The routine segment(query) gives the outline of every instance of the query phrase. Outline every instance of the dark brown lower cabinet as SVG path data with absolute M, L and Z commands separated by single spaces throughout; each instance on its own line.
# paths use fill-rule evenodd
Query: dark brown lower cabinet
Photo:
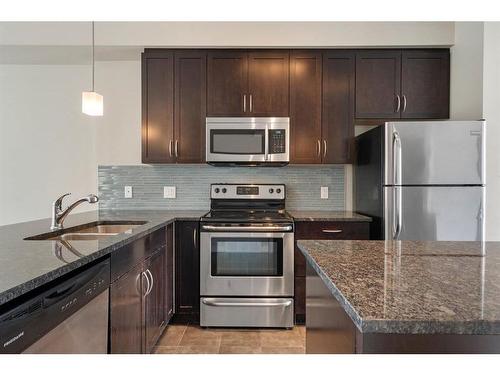
M 369 222 L 337 221 L 314 221 L 310 222 L 295 222 L 295 240 L 369 240 Z M 295 293 L 295 319 L 297 324 L 304 324 L 306 320 L 306 260 L 295 243 L 294 257 Z
M 121 277 L 112 284 L 110 290 L 110 345 L 111 353 L 132 354 L 142 352 L 143 330 L 142 299 L 145 288 L 143 285 L 141 276 L 143 268 L 141 263 Z
M 176 322 L 199 322 L 200 285 L 199 276 L 200 272 L 199 267 L 199 221 L 178 221 L 175 227 L 176 239 L 175 252 L 175 276 L 176 280 L 175 287 L 175 318 Z
M 169 299 L 166 289 L 173 284 L 167 277 L 168 269 L 168 260 L 172 263 L 172 249 L 167 249 L 166 240 L 168 231 L 163 228 L 144 238 L 136 240 L 140 246 L 133 243 L 113 252 L 111 260 L 112 268 L 117 276 L 112 282 L 110 289 L 110 353 L 129 354 L 150 353 L 163 331 L 169 317 L 167 306 Z M 136 257 L 138 253 L 147 254 L 145 259 Z M 120 259 L 113 265 L 113 258 Z M 129 266 L 133 260 L 133 266 Z
M 162 248 L 151 257 L 145 261 L 144 268 L 146 273 L 149 273 L 151 280 L 150 291 L 146 294 L 144 299 L 145 321 L 145 353 L 151 353 L 156 343 L 163 331 L 165 324 L 165 248 Z

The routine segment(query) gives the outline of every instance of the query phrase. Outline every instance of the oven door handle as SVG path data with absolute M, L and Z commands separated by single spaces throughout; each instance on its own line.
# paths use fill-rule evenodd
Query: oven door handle
M 290 232 L 294 229 L 292 225 L 274 226 L 226 226 L 206 225 L 202 225 L 202 229 L 209 231 L 218 232 Z
M 208 306 L 223 307 L 277 307 L 282 306 L 287 307 L 291 305 L 292 301 L 289 300 L 280 302 L 217 302 L 211 299 L 202 299 L 202 303 Z

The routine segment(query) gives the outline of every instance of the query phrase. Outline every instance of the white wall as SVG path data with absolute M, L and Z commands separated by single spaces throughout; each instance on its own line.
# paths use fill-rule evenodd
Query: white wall
M 93 119 L 81 113 L 81 91 L 88 89 L 90 74 L 89 66 L 72 66 L 54 65 L 36 66 L 0 65 L 0 225 L 40 218 L 48 217 L 51 213 L 51 202 L 60 195 L 67 192 L 74 193 L 70 200 L 96 191 L 96 167 Z M 81 210 L 91 209 L 90 205 L 82 205 Z
M 487 201 L 486 216 L 486 236 L 487 240 L 500 241 L 500 127 L 500 97 L 499 93 L 500 83 L 500 22 L 486 22 L 484 25 L 484 55 L 483 78 L 483 115 L 487 122 L 487 180 L 486 197 Z
M 99 62 L 96 66 L 96 90 L 104 96 L 104 116 L 98 119 L 98 123 L 96 127 L 96 151 L 97 163 L 101 165 L 132 165 L 141 163 L 141 61 L 116 61 L 114 62 Z
M 483 22 L 457 22 L 455 25 L 455 43 L 450 52 L 451 53 L 450 102 L 450 119 L 473 120 L 482 118 L 483 80 Z
M 97 46 L 142 46 L 159 47 L 177 46 L 181 47 L 196 46 L 214 47 L 261 46 L 309 46 L 313 47 L 330 46 L 449 46 L 454 42 L 454 22 L 449 22 L 95 22 L 95 38 Z M 88 45 L 90 36 L 90 22 L 2 22 L 0 26 L 0 45 L 36 45 L 55 46 Z

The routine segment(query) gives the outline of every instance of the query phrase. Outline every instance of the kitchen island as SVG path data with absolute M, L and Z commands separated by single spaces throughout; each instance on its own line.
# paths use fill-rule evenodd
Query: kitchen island
M 307 259 L 306 316 L 306 353 L 500 353 L 500 243 L 455 242 L 385 241 L 298 241 L 298 247 Z M 483 249 L 487 255 L 481 256 Z

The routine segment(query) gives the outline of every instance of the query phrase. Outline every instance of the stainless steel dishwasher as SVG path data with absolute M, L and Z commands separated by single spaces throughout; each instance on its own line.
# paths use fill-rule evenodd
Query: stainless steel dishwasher
M 72 353 L 107 353 L 108 341 L 108 322 L 110 271 L 110 263 L 107 259 L 34 296 L 7 311 L 1 312 L 0 319 L 0 353 L 51 353 L 55 354 Z

